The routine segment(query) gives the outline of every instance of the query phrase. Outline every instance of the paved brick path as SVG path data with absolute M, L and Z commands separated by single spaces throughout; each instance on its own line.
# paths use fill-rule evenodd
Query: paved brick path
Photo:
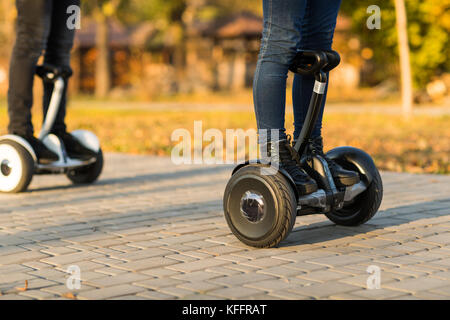
M 37 176 L 32 184 L 30 193 L 19 195 L 0 195 L 0 299 L 176 299 L 222 299 L 226 298 L 263 299 L 371 299 L 450 299 L 450 176 L 443 176 L 384 173 L 385 197 L 380 213 L 366 225 L 354 228 L 337 227 L 322 216 L 298 217 L 294 231 L 279 249 L 258 250 L 244 246 L 231 234 L 223 217 L 221 199 L 231 166 L 173 166 L 169 159 L 119 155 L 107 155 L 107 166 L 99 184 L 87 187 L 73 187 L 61 176 Z M 367 268 L 370 264 L 381 268 L 381 289 L 367 290 Z M 70 265 L 77 265 L 81 271 L 81 289 L 68 290 L 66 284 L 69 275 L 66 271 Z

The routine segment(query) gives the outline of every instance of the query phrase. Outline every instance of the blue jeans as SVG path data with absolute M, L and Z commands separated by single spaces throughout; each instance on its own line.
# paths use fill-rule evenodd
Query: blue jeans
M 285 119 L 286 84 L 288 69 L 293 62 L 298 49 L 325 50 L 331 50 L 336 22 L 341 0 L 263 0 L 264 20 L 264 27 L 259 58 L 255 74 L 253 87 L 254 103 L 259 135 L 259 142 L 264 143 L 271 140 L 286 139 Z M 314 76 L 302 76 L 296 74 L 294 79 L 293 90 L 294 122 L 295 129 L 294 134 L 294 139 L 298 138 L 305 120 L 314 84 Z M 321 135 L 323 112 L 326 98 L 312 134 L 313 138 Z M 271 137 L 271 129 L 280 132 L 278 137 Z

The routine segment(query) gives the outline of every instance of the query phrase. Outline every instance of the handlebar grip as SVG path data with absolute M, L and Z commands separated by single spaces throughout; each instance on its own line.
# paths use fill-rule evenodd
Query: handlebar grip
M 328 61 L 328 63 L 323 69 L 324 72 L 328 72 L 332 70 L 337 67 L 340 63 L 341 62 L 341 58 L 338 52 L 337 52 L 333 50 L 329 51 L 324 51 L 327 57 Z
M 53 82 L 59 77 L 63 77 L 61 78 L 66 79 L 68 78 L 73 74 L 72 69 L 68 66 L 59 67 L 54 65 L 48 64 L 44 64 L 36 67 L 36 74 L 45 81 L 49 82 Z
M 313 75 L 319 71 L 323 68 L 328 64 L 328 58 L 326 54 L 322 51 L 300 50 L 294 59 L 294 63 L 290 66 L 289 70 L 296 73 L 303 75 Z

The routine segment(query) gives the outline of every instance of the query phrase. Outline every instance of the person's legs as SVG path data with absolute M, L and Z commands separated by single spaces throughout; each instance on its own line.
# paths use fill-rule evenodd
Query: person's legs
M 33 136 L 33 128 L 31 118 L 31 109 L 33 101 L 33 93 L 32 93 L 36 64 L 46 45 L 46 40 L 48 35 L 52 1 L 48 0 L 16 0 L 18 14 L 17 21 L 17 35 L 10 63 L 8 99 L 8 109 L 10 122 L 8 128 L 9 133 L 24 136 Z
M 45 63 L 61 67 L 70 67 L 70 62 L 71 52 L 73 45 L 75 30 L 67 28 L 67 21 L 68 17 L 67 8 L 72 5 L 80 5 L 80 0 L 54 0 L 51 21 L 51 25 L 44 60 Z M 65 86 L 58 113 L 52 131 L 57 132 L 64 132 L 66 129 L 65 120 L 67 100 L 67 90 L 68 80 L 65 80 Z M 44 109 L 44 116 L 48 109 L 54 85 L 51 83 L 44 83 L 43 111 Z
M 300 194 L 308 194 L 317 190 L 317 184 L 298 166 L 294 156 L 294 151 L 287 138 L 284 127 L 285 119 L 286 83 L 288 69 L 296 55 L 300 39 L 300 29 L 305 7 L 305 0 L 263 0 L 264 18 L 264 29 L 260 53 L 253 85 L 255 110 L 262 156 L 264 158 L 288 172 L 293 179 Z M 277 133 L 274 137 L 273 132 Z
M 51 19 L 51 23 L 50 32 L 47 44 L 47 49 L 44 58 L 44 62 L 59 67 L 70 67 L 70 62 L 71 52 L 73 45 L 75 33 L 75 29 L 69 29 L 67 25 L 67 20 L 70 16 L 67 12 L 68 7 L 74 5 L 80 5 L 80 0 L 53 0 L 53 11 Z M 68 79 L 65 79 L 65 86 L 59 107 L 57 116 L 51 132 L 57 135 L 63 142 L 68 156 L 72 158 L 88 159 L 97 155 L 96 153 L 86 148 L 73 136 L 67 132 L 65 121 L 67 101 L 67 93 Z M 44 86 L 43 109 L 45 115 L 48 110 L 53 90 L 54 84 L 44 82 Z
M 33 85 L 37 61 L 45 49 L 49 30 L 51 11 L 51 0 L 17 0 L 16 3 L 18 15 L 17 20 L 17 32 L 16 41 L 14 46 L 10 63 L 8 98 L 8 107 L 9 121 L 8 132 L 22 137 L 31 145 L 40 163 L 46 163 L 58 160 L 58 156 L 50 150 L 39 140 L 34 137 L 34 133 L 31 116 L 31 110 L 33 102 Z
M 294 59 L 300 42 L 300 30 L 304 13 L 305 12 L 306 0 L 263 0 L 264 22 L 264 28 L 259 57 L 255 74 L 253 86 L 254 96 L 254 104 L 258 128 L 260 144 L 271 140 L 270 134 L 270 130 L 279 130 L 280 139 L 286 138 L 285 129 L 285 116 L 286 82 L 288 70 Z
M 308 0 L 302 25 L 300 49 L 321 50 L 331 50 L 338 12 L 341 4 L 341 0 Z M 355 172 L 346 170 L 330 159 L 325 154 L 323 148 L 323 141 L 321 135 L 322 121 L 326 97 L 326 90 L 319 117 L 313 129 L 309 148 L 326 159 L 332 175 L 337 185 L 342 186 L 349 186 L 359 182 L 359 175 Z M 294 80 L 293 91 L 294 115 L 294 122 L 295 128 L 294 139 L 297 139 L 305 121 L 315 80 L 313 76 L 306 76 L 296 75 Z
M 303 18 L 301 29 L 301 39 L 299 49 L 322 50 L 331 50 L 338 12 L 341 4 L 341 0 L 307 0 L 304 19 Z M 297 139 L 300 134 L 304 121 L 305 121 L 314 84 L 314 76 L 304 76 L 296 74 L 294 78 L 293 91 L 294 119 L 295 132 L 294 133 L 294 139 Z M 320 114 L 312 133 L 312 139 L 321 135 L 322 121 L 328 86 L 328 82 Z

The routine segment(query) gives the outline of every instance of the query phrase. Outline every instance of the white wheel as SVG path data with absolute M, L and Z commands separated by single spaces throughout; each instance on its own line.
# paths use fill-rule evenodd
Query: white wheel
M 11 193 L 17 193 L 26 190 L 30 183 L 34 172 L 34 161 L 30 153 L 23 147 L 19 144 L 13 141 L 2 141 L 0 144 L 0 192 Z

